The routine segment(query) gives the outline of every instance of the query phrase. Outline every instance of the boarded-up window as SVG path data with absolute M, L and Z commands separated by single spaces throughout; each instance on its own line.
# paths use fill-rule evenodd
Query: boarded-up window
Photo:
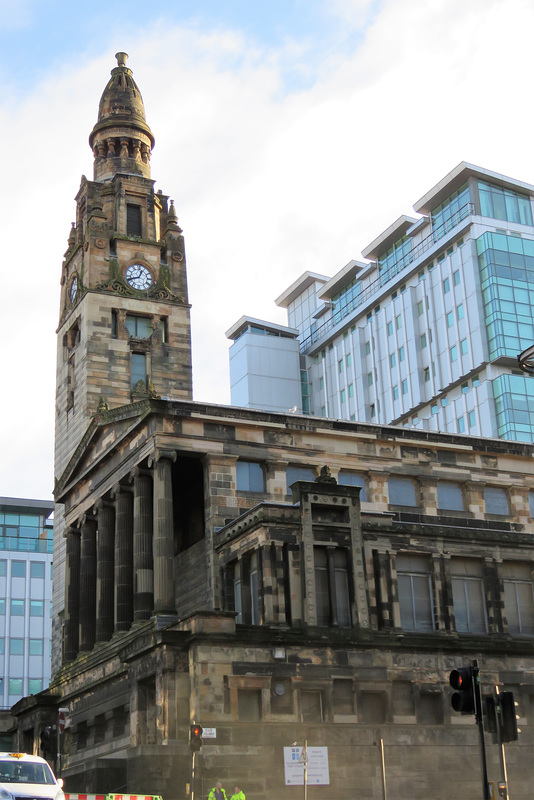
M 484 493 L 485 511 L 489 514 L 501 515 L 505 516 L 509 514 L 508 498 L 505 489 L 498 487 L 484 487 Z
M 386 721 L 387 702 L 385 693 L 381 692 L 373 692 L 363 691 L 360 696 L 359 705 L 359 718 L 362 723 L 382 724 Z
M 313 482 L 315 479 L 315 473 L 312 468 L 296 466 L 288 466 L 286 469 L 286 492 L 290 493 L 290 486 L 297 481 L 308 481 Z
M 134 236 L 142 236 L 141 211 L 141 207 L 133 204 L 127 204 L 127 235 Z
M 261 690 L 238 689 L 238 715 L 240 721 L 259 721 L 261 718 Z
M 338 484 L 342 485 L 357 486 L 361 487 L 360 495 L 360 499 L 362 502 L 366 502 L 366 485 L 365 478 L 360 474 L 355 472 L 344 470 L 340 470 L 338 477 Z
M 352 681 L 349 679 L 333 679 L 333 708 L 334 714 L 345 715 L 350 715 L 354 713 L 353 698 L 353 690 Z
M 410 554 L 397 554 L 397 576 L 401 626 L 404 630 L 419 631 L 430 631 L 434 629 L 431 574 L 429 557 Z
M 264 473 L 261 464 L 254 462 L 238 461 L 236 467 L 237 489 L 242 491 L 261 492 L 265 492 L 264 481 Z
M 532 564 L 528 563 L 508 562 L 502 565 L 505 601 L 505 610 L 509 632 L 518 635 L 534 635 L 534 604 L 532 574 Z
M 389 503 L 393 505 L 408 506 L 417 506 L 416 499 L 415 486 L 413 482 L 410 478 L 395 476 L 390 476 L 388 480 Z
M 301 697 L 302 719 L 303 722 L 323 722 L 323 710 L 322 691 L 301 691 Z
M 460 485 L 455 483 L 443 481 L 438 481 L 437 487 L 438 503 L 440 509 L 447 510 L 464 511 L 464 497 L 462 489 Z
M 482 564 L 474 559 L 451 559 L 451 575 L 454 611 L 457 631 L 461 633 L 487 633 L 487 618 L 482 571 Z
M 393 714 L 401 716 L 412 716 L 414 713 L 414 704 L 412 686 L 409 681 L 394 681 L 392 685 L 392 708 Z
M 280 678 L 273 678 L 271 692 L 271 712 L 274 714 L 288 714 L 293 712 L 293 693 L 290 679 Z
M 338 625 L 342 627 L 350 627 L 351 621 L 349 582 L 347 563 L 347 552 L 342 548 L 332 548 L 314 547 L 316 594 L 317 625 L 322 626 Z

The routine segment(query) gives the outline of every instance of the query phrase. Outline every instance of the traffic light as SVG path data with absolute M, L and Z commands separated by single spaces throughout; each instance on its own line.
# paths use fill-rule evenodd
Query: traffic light
M 190 725 L 190 748 L 192 752 L 198 752 L 201 748 L 203 743 L 202 740 L 202 735 L 203 729 L 201 725 L 194 723 Z
M 497 710 L 494 695 L 483 696 L 483 708 L 484 730 L 488 733 L 492 733 L 493 741 L 496 744 L 498 740 L 497 735 Z
M 475 701 L 475 693 L 473 667 L 465 667 L 451 671 L 449 680 L 452 688 L 456 690 L 451 698 L 451 705 L 454 711 L 464 714 L 476 714 Z
M 516 710 L 516 705 L 512 691 L 501 692 L 498 696 L 501 708 L 501 742 L 511 742 L 518 740 L 518 734 Z

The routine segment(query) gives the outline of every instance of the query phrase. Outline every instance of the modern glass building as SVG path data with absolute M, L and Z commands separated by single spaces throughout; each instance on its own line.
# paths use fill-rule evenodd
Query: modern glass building
M 49 685 L 51 674 L 51 609 L 52 587 L 52 522 L 50 518 L 53 508 L 53 501 L 48 501 L 0 497 L 0 657 L 3 667 L 0 677 L 0 700 L 2 709 L 9 708 L 24 696 L 37 693 Z
M 306 272 L 275 301 L 287 310 L 289 331 L 298 330 L 302 395 L 298 410 L 313 415 L 534 442 L 534 380 L 519 369 L 517 355 L 534 342 L 534 259 L 533 186 L 463 162 L 414 205 L 417 217 L 402 216 L 362 251 L 365 261 L 352 260 L 333 277 Z M 242 399 L 244 379 L 240 374 L 240 397 L 236 397 L 231 367 L 232 403 Z M 253 360 L 246 377 L 252 386 L 257 372 Z

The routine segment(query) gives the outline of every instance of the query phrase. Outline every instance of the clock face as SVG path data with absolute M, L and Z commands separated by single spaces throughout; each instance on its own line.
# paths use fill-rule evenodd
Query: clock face
M 131 287 L 138 290 L 146 290 L 152 285 L 153 279 L 149 269 L 140 264 L 132 264 L 126 269 L 125 276 L 126 280 Z
M 69 293 L 70 302 L 73 303 L 77 292 L 78 283 L 77 278 L 77 276 L 73 276 L 75 277 L 73 278 L 70 286 Z

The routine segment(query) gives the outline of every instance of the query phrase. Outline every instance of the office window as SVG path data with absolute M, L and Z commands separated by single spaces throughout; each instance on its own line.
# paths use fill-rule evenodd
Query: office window
M 423 371 L 424 382 L 429 382 L 430 380 L 430 371 L 429 367 L 425 367 Z
M 370 342 L 368 341 L 366 341 L 364 347 L 365 351 L 365 355 L 369 355 L 370 353 Z
M 29 678 L 28 686 L 29 694 L 37 694 L 42 691 L 43 687 L 43 680 L 40 678 Z
M 394 401 L 398 400 L 399 394 L 398 385 L 396 385 L 392 387 L 392 396 Z
M 470 410 L 468 415 L 468 419 L 469 427 L 471 428 L 475 426 L 476 424 L 476 415 L 474 410 Z
M 474 559 L 451 559 L 451 576 L 453 600 L 456 628 L 459 633 L 487 633 L 487 619 L 484 592 L 482 564 Z
M 352 362 L 352 357 L 351 353 L 348 353 L 346 356 L 346 366 L 349 367 L 351 366 Z
M 454 344 L 454 346 L 450 348 L 450 359 L 452 363 L 456 361 L 458 357 L 457 350 L 457 348 Z
M 415 486 L 413 482 L 410 478 L 390 475 L 388 479 L 388 484 L 389 502 L 391 505 L 410 506 L 417 506 L 416 497 Z
M 341 548 L 334 548 L 314 547 L 316 596 L 317 626 L 331 626 L 350 627 L 351 621 L 349 589 L 349 582 L 347 564 L 347 552 Z
M 302 722 L 312 723 L 323 722 L 323 706 L 322 693 L 319 691 L 308 691 L 302 690 L 300 694 L 301 700 L 302 718 Z
M 447 323 L 447 327 L 449 328 L 453 326 L 454 322 L 454 317 L 452 312 L 448 312 L 446 316 Z
M 7 563 L 6 559 L 0 559 L 0 577 L 6 577 L 7 569 Z
M 505 489 L 498 487 L 492 487 L 486 486 L 484 489 L 484 495 L 485 509 L 486 513 L 505 516 L 509 515 L 509 508 L 507 495 Z
M 444 510 L 449 510 L 462 511 L 465 509 L 464 494 L 460 485 L 456 483 L 445 481 L 438 481 L 437 486 L 438 508 Z
M 44 604 L 42 600 L 30 600 L 30 616 L 37 616 L 41 617 L 44 616 Z
M 327 350 L 323 349 L 321 351 L 321 358 L 324 359 L 326 358 L 326 351 Z
M 398 353 L 399 355 L 399 362 L 403 362 L 405 359 L 405 350 L 404 346 L 401 346 L 399 349 Z
M 401 315 L 397 315 L 396 318 L 396 329 L 399 330 L 402 328 L 402 317 Z
M 449 278 L 445 278 L 443 281 L 443 293 L 445 294 L 449 292 L 450 290 L 450 282 Z
M 354 389 L 353 384 L 350 384 L 348 388 L 349 396 L 349 397 L 353 397 L 354 393 Z
M 326 417 L 326 409 L 323 405 L 323 407 L 321 407 L 320 414 L 321 417 Z
M 342 404 L 345 403 L 346 399 L 346 390 L 344 389 L 342 389 L 340 394 L 341 396 L 341 402 Z
M 463 304 L 459 304 L 457 308 L 457 319 L 460 320 L 464 318 L 464 308 Z
M 30 574 L 31 578 L 35 578 L 44 579 L 45 571 L 45 562 L 38 562 L 32 561 L 30 565 Z
M 314 470 L 308 467 L 292 466 L 288 466 L 286 469 L 286 493 L 290 493 L 290 486 L 297 481 L 308 481 L 313 482 L 316 476 Z
M 127 235 L 140 237 L 141 235 L 142 237 L 141 206 L 127 203 L 126 209 L 127 213 Z
M 393 334 L 393 324 L 391 321 L 387 323 L 387 335 L 390 336 Z
M 421 301 L 420 300 L 417 304 L 417 312 L 418 316 L 421 316 L 423 314 L 424 310 L 423 302 Z
M 11 616 L 24 616 L 25 605 L 24 600 L 11 599 Z
M 402 395 L 407 394 L 408 390 L 408 383 L 406 379 L 402 381 L 401 387 Z
M 457 428 L 459 433 L 464 433 L 465 431 L 465 421 L 463 415 L 457 418 Z
M 4 616 L 5 614 L 5 600 L 4 598 L 0 598 L 0 616 Z
M 24 638 L 10 638 L 10 645 L 9 649 L 10 655 L 23 655 L 24 651 Z
M 346 470 L 340 470 L 338 474 L 338 484 L 342 485 L 359 486 L 361 490 L 360 493 L 360 498 L 364 503 L 366 500 L 366 485 L 365 478 L 359 473 Z
M 25 570 L 26 565 L 24 561 L 14 560 L 11 564 L 11 571 L 12 577 L 19 577 L 24 578 L 26 573 Z
M 503 578 L 505 605 L 505 612 L 508 624 L 509 633 L 520 635 L 534 635 L 534 602 L 532 576 L 532 563 L 504 562 L 501 567 Z
M 446 395 L 442 397 L 441 402 L 442 407 L 444 407 L 448 405 L 448 399 Z
M 460 279 L 460 274 L 459 270 L 457 270 L 453 272 L 453 282 L 455 286 L 459 285 L 460 283 L 461 277 Z
M 371 404 L 370 407 L 370 417 L 373 418 L 375 417 L 376 413 L 375 404 Z
M 373 376 L 372 372 L 369 372 L 367 375 L 367 380 L 368 386 L 374 385 L 373 384 Z
M 256 722 L 261 720 L 261 690 L 257 689 L 238 689 L 238 716 L 240 721 Z
M 480 382 L 479 376 L 477 375 L 471 379 L 471 383 L 473 387 L 475 387 L 479 386 Z
M 238 461 L 236 465 L 236 483 L 238 491 L 265 492 L 264 477 L 264 473 L 261 464 L 256 462 Z
M 322 390 L 324 389 L 324 377 L 320 377 L 319 382 L 319 389 Z
M 39 656 L 43 655 L 43 639 L 29 639 L 29 654 Z
M 462 394 L 467 394 L 469 390 L 469 387 L 467 382 L 462 384 L 461 385 L 461 390 Z
M 430 561 L 426 556 L 407 554 L 398 554 L 396 558 L 398 591 L 401 621 L 401 627 L 405 630 L 416 631 L 434 631 L 432 589 Z
M 424 269 L 422 270 L 420 270 L 418 274 L 418 281 L 420 282 L 425 279 L 425 273 Z
M 432 404 L 431 407 L 431 414 L 434 415 L 438 413 L 438 405 L 436 404 Z
M 8 691 L 10 696 L 22 695 L 22 679 L 18 678 L 9 678 Z
M 465 356 L 468 352 L 468 342 L 466 337 L 465 339 L 461 340 L 460 345 L 461 354 Z
M 344 369 L 343 359 L 342 361 L 342 359 L 338 361 L 338 369 L 339 373 L 343 373 Z
M 423 349 L 427 347 L 427 338 L 425 333 L 423 333 L 420 338 L 421 349 Z
M 145 388 L 148 382 L 147 379 L 147 374 L 146 353 L 141 353 L 131 352 L 131 380 L 132 389 L 136 389 L 138 383 L 140 380 Z

